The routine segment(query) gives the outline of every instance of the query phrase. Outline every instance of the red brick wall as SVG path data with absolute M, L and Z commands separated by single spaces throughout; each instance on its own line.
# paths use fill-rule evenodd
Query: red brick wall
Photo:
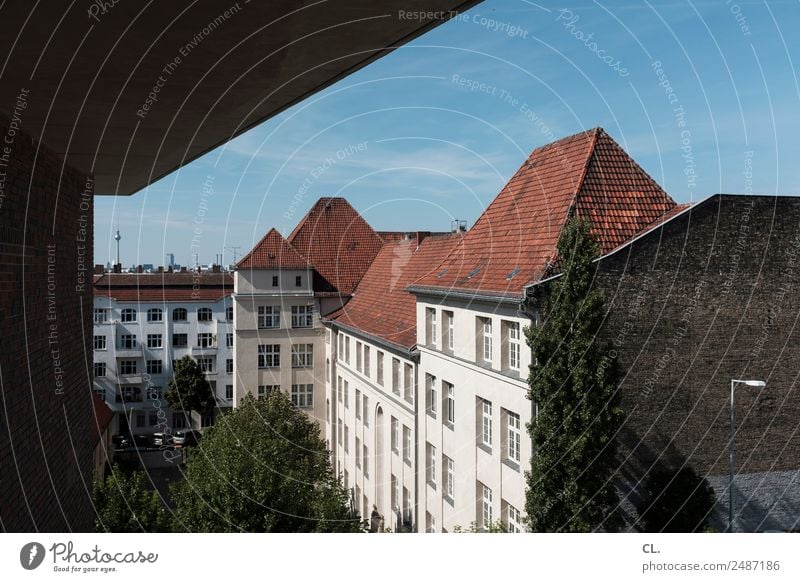
M 91 377 L 93 206 L 90 178 L 62 164 L 59 158 L 24 134 L 24 110 L 20 120 L 0 119 L 0 531 L 79 531 L 91 529 L 93 518 L 90 499 L 94 441 Z

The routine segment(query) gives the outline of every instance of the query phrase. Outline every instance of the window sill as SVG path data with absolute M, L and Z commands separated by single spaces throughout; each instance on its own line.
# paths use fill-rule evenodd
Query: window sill
M 443 495 L 443 500 L 448 503 L 451 507 L 454 507 L 454 499 L 448 495 Z
M 507 459 L 503 459 L 502 463 L 508 467 L 516 472 L 520 472 L 521 468 L 519 463 L 511 459 L 505 458 Z
M 435 491 L 437 490 L 437 485 L 435 482 L 428 480 L 427 483 L 428 487 L 429 487 Z
M 444 427 L 450 429 L 448 430 L 454 431 L 454 423 L 453 423 L 449 421 L 443 421 L 443 425 Z
M 492 455 L 492 447 L 481 442 L 477 443 L 477 448 L 481 450 L 490 455 Z

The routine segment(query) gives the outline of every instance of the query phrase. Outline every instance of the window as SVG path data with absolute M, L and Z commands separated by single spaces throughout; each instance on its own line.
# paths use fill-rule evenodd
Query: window
M 346 336 L 345 337 L 345 363 L 349 365 L 350 363 L 350 338 Z
M 361 420 L 362 415 L 361 411 L 361 407 L 362 403 L 360 390 L 356 389 L 355 392 L 355 416 L 357 420 Z
M 399 396 L 401 391 L 400 382 L 400 363 L 398 359 L 394 358 L 392 360 L 392 390 L 395 395 Z
M 436 447 L 426 442 L 426 478 L 428 483 L 434 485 L 436 484 Z
M 350 402 L 349 394 L 349 383 L 347 380 L 343 380 L 344 403 L 345 408 L 349 408 L 349 400 Z
M 430 374 L 426 374 L 426 407 L 428 414 L 435 418 L 437 413 L 437 399 L 438 401 L 436 386 L 436 378 Z
M 343 446 L 343 421 L 341 418 L 337 418 L 337 439 L 339 446 Z
M 226 320 L 230 322 L 232 322 L 234 317 L 234 313 L 232 305 L 228 307 L 226 307 Z
M 344 449 L 345 453 L 349 453 L 349 427 L 345 425 L 344 430 Z
M 280 310 L 278 306 L 262 306 L 258 306 L 258 329 L 280 328 Z
M 481 519 L 482 517 L 481 525 L 484 529 L 488 529 L 491 525 L 493 521 L 492 494 L 491 489 L 481 483 L 482 493 L 482 512 Z
M 292 367 L 309 367 L 313 365 L 313 344 L 297 344 L 292 346 Z
M 445 394 L 445 419 L 447 424 L 451 427 L 454 425 L 455 415 L 455 402 L 454 387 L 452 384 L 443 381 L 442 383 Z
M 363 445 L 363 473 L 365 478 L 369 478 L 369 453 L 367 445 Z
M 365 426 L 369 426 L 369 401 L 368 397 L 365 393 L 362 397 L 363 401 L 363 421 Z
M 109 314 L 110 310 L 106 308 L 95 308 L 93 314 L 94 312 L 94 324 L 103 324 L 108 322 L 109 318 Z
M 153 349 L 163 348 L 163 339 L 162 334 L 147 334 L 147 347 Z
M 107 350 L 107 345 L 106 336 L 102 335 L 98 336 L 96 335 L 93 340 L 94 344 L 94 350 Z
M 520 425 L 520 416 L 510 411 L 506 411 L 507 434 L 506 453 L 506 458 L 516 463 L 520 463 L 521 428 Z
M 345 468 L 343 476 L 343 483 L 346 491 L 349 487 L 349 474 L 347 470 Z
M 277 391 L 281 388 L 279 385 L 259 385 L 257 395 L 258 393 L 258 398 L 262 398 L 273 392 Z
M 205 308 L 198 308 L 197 313 L 197 320 L 200 322 L 208 322 L 212 321 L 213 316 L 211 308 L 203 307 Z
M 173 413 L 172 418 L 172 429 L 182 429 L 186 428 L 187 423 L 186 422 L 186 416 L 182 413 Z
M 163 321 L 163 311 L 159 308 L 150 308 L 147 312 L 147 322 L 159 322 Z
M 507 510 L 507 519 L 506 528 L 508 533 L 522 533 L 522 523 L 520 511 L 510 504 L 506 504 Z
M 361 342 L 357 341 L 356 344 L 356 370 L 360 373 L 362 370 L 362 351 L 363 346 Z
M 376 377 L 377 383 L 382 386 L 384 385 L 384 353 L 378 350 L 377 354 Z
M 426 511 L 426 533 L 435 533 L 436 529 L 436 525 L 435 518 L 431 513 Z
M 297 287 L 301 287 L 302 285 L 302 276 L 298 275 L 295 278 L 295 286 Z
M 426 316 L 426 344 L 433 347 L 437 347 L 437 314 L 435 308 L 426 308 L 425 312 Z
M 454 461 L 447 456 L 443 456 L 443 471 L 444 491 L 444 495 L 452 501 L 454 498 L 454 488 L 455 480 Z
M 122 334 L 120 337 L 120 349 L 135 349 L 137 346 L 137 342 L 136 335 L 132 334 Z
M 163 374 L 163 361 L 159 359 L 156 360 L 147 360 L 146 364 L 147 368 L 147 373 L 151 375 L 158 374 Z
M 137 374 L 137 360 L 120 360 L 120 375 L 133 375 Z
M 205 428 L 213 425 L 214 421 L 214 409 L 204 412 L 201 416 L 201 428 Z
M 146 393 L 148 400 L 159 400 L 163 399 L 163 388 L 160 386 L 156 386 L 152 385 L 148 387 Z
M 370 377 L 370 347 L 364 344 L 364 361 L 363 372 L 365 376 Z
M 258 368 L 280 367 L 280 345 L 276 344 L 272 345 L 258 345 Z
M 232 333 L 227 333 L 226 336 L 226 347 L 229 348 L 233 348 L 234 346 L 234 334 Z
M 507 326 L 508 332 L 508 365 L 511 370 L 520 370 L 520 327 L 518 322 L 508 322 Z
M 227 384 L 225 390 L 225 397 L 228 401 L 233 399 L 233 385 L 231 384 Z
M 106 362 L 94 362 L 94 377 L 97 378 L 106 376 Z
M 233 359 L 228 358 L 230 359 L 226 359 L 226 373 L 228 374 L 232 374 L 233 372 L 234 367 L 234 363 Z
M 173 321 L 187 321 L 188 316 L 186 308 L 175 308 L 173 311 L 173 318 L 172 316 Z
M 404 397 L 406 401 L 410 403 L 413 402 L 414 395 L 413 374 L 413 367 L 409 364 L 405 364 L 404 369 Z
M 213 334 L 209 333 L 197 333 L 197 347 L 202 348 L 209 348 L 213 347 Z
M 492 320 L 489 318 L 478 317 L 477 320 L 479 344 L 479 358 L 485 363 L 491 363 L 492 359 Z
M 215 357 L 198 357 L 197 362 L 202 372 L 209 373 L 215 372 Z
M 395 511 L 399 511 L 400 509 L 399 501 L 400 497 L 400 490 L 399 481 L 393 473 L 391 476 L 391 508 Z
M 140 412 L 136 414 L 136 426 L 137 428 L 141 428 L 145 427 L 146 421 L 146 416 L 144 412 Z
M 292 328 L 308 328 L 312 327 L 313 319 L 313 306 L 309 305 L 304 306 L 292 306 L 291 310 L 292 312 L 291 318 Z
M 344 336 L 340 334 L 337 334 L 337 359 L 341 360 L 342 359 L 344 354 L 343 349 L 343 342 Z
M 403 428 L 403 455 L 406 462 L 410 464 L 412 460 L 412 447 L 411 430 L 404 425 Z
M 135 309 L 131 308 L 124 308 L 121 312 L 121 322 L 135 322 L 137 313 Z
M 492 447 L 492 404 L 490 401 L 478 398 L 481 412 L 481 421 L 480 432 L 481 444 L 488 447 Z
M 450 351 L 454 350 L 454 313 L 451 311 L 443 311 L 443 344 L 443 348 Z
M 361 468 L 361 443 L 360 439 L 357 435 L 355 438 L 355 464 L 357 468 Z
M 412 516 L 410 491 L 405 487 L 403 487 L 403 519 L 404 523 L 410 525 L 411 523 Z
M 337 400 L 340 404 L 343 400 L 343 381 L 341 377 L 337 377 Z
M 188 334 L 174 334 L 172 343 L 173 347 L 188 347 Z
M 291 400 L 293 405 L 301 408 L 313 406 L 313 384 L 293 384 L 291 390 Z
M 399 423 L 397 419 L 392 416 L 390 421 L 391 435 L 391 448 L 394 453 L 399 453 Z
M 279 285 L 279 278 L 277 275 L 273 275 L 272 278 L 272 287 L 278 287 Z

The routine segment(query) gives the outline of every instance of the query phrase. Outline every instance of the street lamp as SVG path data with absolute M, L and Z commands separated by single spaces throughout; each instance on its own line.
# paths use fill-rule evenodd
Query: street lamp
M 729 435 L 729 441 L 728 445 L 729 453 L 729 511 L 728 532 L 733 533 L 734 511 L 734 492 L 733 488 L 734 476 L 734 429 L 735 417 L 734 396 L 736 384 L 742 384 L 746 386 L 762 389 L 767 386 L 764 381 L 754 380 L 738 380 L 732 379 L 730 391 L 730 412 Z

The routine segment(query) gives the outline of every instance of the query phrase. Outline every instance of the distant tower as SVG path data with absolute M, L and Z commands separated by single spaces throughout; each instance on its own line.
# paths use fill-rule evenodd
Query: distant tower
M 167 266 L 169 267 L 173 267 L 175 263 L 174 260 L 174 254 L 172 253 L 168 253 L 166 254 Z
M 114 237 L 117 247 L 116 260 L 116 264 L 121 264 L 120 261 L 120 244 L 121 236 L 119 231 L 118 229 Z

